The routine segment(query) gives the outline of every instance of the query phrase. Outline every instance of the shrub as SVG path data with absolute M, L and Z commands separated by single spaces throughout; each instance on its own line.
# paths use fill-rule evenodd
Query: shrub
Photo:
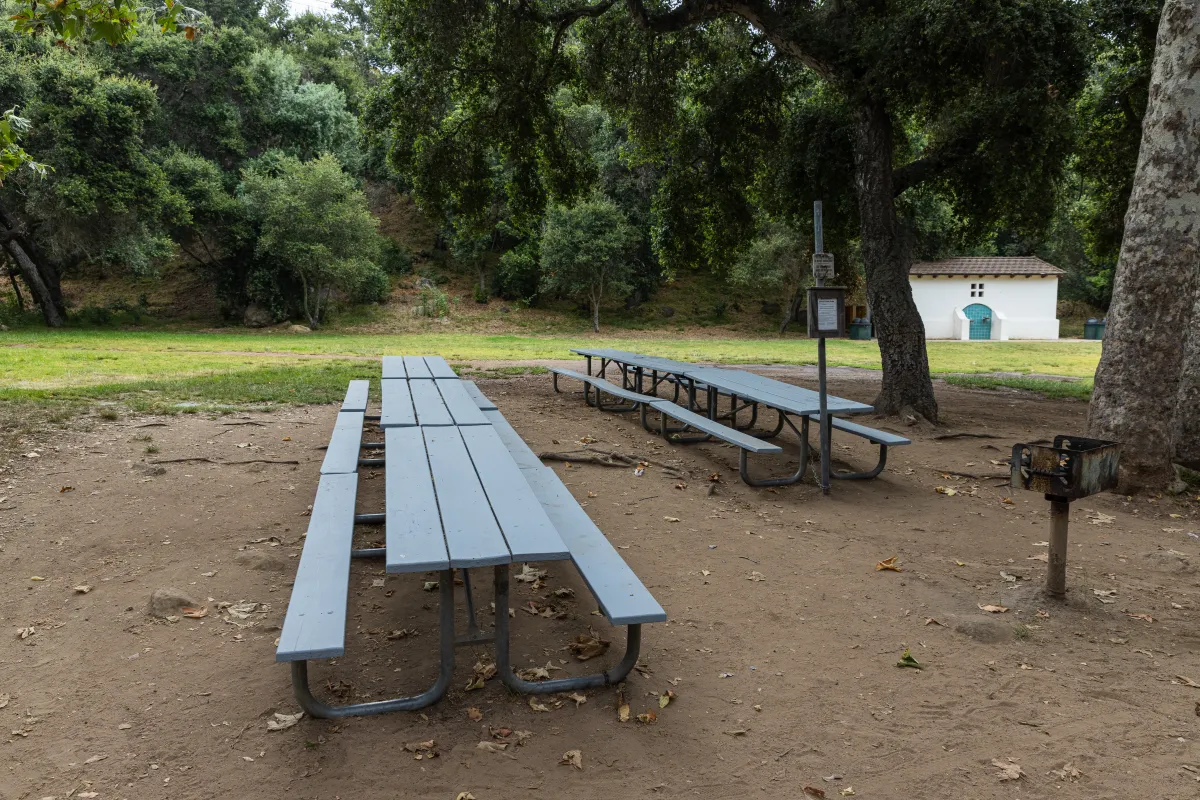
M 419 293 L 417 305 L 415 311 L 416 315 L 432 318 L 441 318 L 449 315 L 449 299 L 446 293 L 435 286 L 423 286 Z

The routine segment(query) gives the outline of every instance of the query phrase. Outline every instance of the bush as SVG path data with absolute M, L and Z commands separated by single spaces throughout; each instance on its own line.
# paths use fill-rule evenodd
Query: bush
M 420 291 L 415 311 L 415 315 L 434 318 L 448 317 L 450 309 L 449 298 L 445 292 L 435 286 L 424 286 Z
M 395 275 L 407 275 L 413 270 L 413 259 L 411 255 L 403 246 L 391 239 L 383 238 L 381 246 L 381 265 L 388 274 Z
M 473 291 L 473 296 L 476 303 L 481 304 L 487 304 L 489 301 L 489 293 L 482 285 L 476 285 Z
M 363 274 L 360 282 L 350 294 L 351 301 L 357 303 L 380 303 L 386 301 L 391 291 L 391 281 L 384 269 L 368 263 L 363 269 Z

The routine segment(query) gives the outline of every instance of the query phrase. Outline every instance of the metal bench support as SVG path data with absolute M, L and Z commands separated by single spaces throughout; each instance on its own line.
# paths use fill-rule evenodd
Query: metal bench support
M 440 661 L 440 672 L 433 686 L 421 694 L 407 697 L 337 706 L 327 705 L 314 696 L 309 686 L 307 660 L 292 661 L 292 680 L 295 696 L 302 709 L 313 717 L 330 719 L 354 716 L 364 716 L 404 710 L 415 710 L 427 707 L 441 699 L 446 693 L 452 681 L 454 666 L 455 633 L 454 626 L 454 593 L 452 571 L 446 570 L 440 573 L 439 597 L 440 607 L 440 632 L 439 639 Z
M 879 457 L 877 465 L 871 471 L 852 473 L 832 473 L 830 477 L 836 479 L 848 480 L 855 479 L 870 479 L 879 475 L 885 467 L 887 458 L 888 446 L 880 443 L 879 448 Z
M 498 674 L 504 684 L 513 691 L 525 694 L 545 694 L 614 685 L 623 681 L 636 665 L 640 652 L 641 624 L 631 624 L 627 626 L 627 642 L 625 655 L 617 665 L 604 672 L 587 675 L 536 682 L 526 681 L 516 676 L 512 669 L 509 648 L 509 618 L 507 613 L 509 592 L 509 565 L 495 566 L 495 637 L 496 661 Z
M 740 452 L 739 465 L 740 476 L 746 484 L 755 487 L 772 487 L 795 484 L 802 480 L 808 467 L 809 455 L 808 430 L 808 421 L 806 417 L 801 419 L 801 429 L 797 430 L 794 424 L 784 413 L 780 412 L 780 427 L 785 423 L 795 432 L 799 438 L 801 449 L 799 464 L 796 472 L 790 476 L 775 478 L 754 479 L 750 477 L 749 472 L 748 458 L 749 452 L 743 448 Z

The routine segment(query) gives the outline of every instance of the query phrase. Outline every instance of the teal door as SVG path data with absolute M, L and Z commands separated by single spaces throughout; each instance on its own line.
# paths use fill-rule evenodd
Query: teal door
M 971 304 L 964 309 L 964 314 L 969 320 L 969 340 L 989 340 L 991 336 L 991 324 L 992 310 L 987 306 L 980 304 Z

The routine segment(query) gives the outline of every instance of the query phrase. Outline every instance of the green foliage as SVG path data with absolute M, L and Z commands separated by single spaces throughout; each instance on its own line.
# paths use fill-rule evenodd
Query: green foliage
M 301 284 L 301 307 L 311 325 L 319 325 L 336 291 L 354 298 L 377 300 L 387 295 L 388 277 L 375 262 L 378 257 L 377 223 L 368 210 L 366 198 L 336 158 L 327 154 L 305 163 L 289 156 L 280 158 L 275 169 L 248 169 L 239 193 L 248 217 L 260 230 L 254 252 L 261 262 L 276 265 Z
M 413 259 L 411 255 L 402 245 L 390 238 L 382 238 L 380 245 L 380 264 L 387 274 L 394 275 L 405 275 L 411 273 L 413 268 Z
M 20 147 L 19 138 L 29 130 L 29 121 L 16 114 L 16 108 L 5 110 L 0 117 L 0 187 L 6 176 L 15 172 L 25 166 L 40 176 L 46 175 L 47 166 L 36 161 Z
M 137 35 L 142 16 L 165 32 L 181 31 L 188 40 L 195 38 L 200 28 L 199 13 L 183 4 L 180 0 L 166 0 L 152 12 L 147 12 L 133 0 L 57 0 L 53 2 L 39 2 L 35 0 L 22 0 L 18 11 L 12 18 L 16 30 L 22 34 L 37 35 L 52 34 L 58 43 L 66 43 L 74 40 L 101 41 L 114 45 L 129 41 Z
M 418 300 L 414 312 L 417 316 L 432 318 L 440 318 L 449 316 L 450 310 L 449 299 L 445 292 L 433 285 L 422 285 L 418 295 Z
M 519 300 L 530 303 L 536 299 L 541 278 L 539 259 L 540 238 L 530 237 L 506 252 L 499 259 L 495 275 L 496 291 L 502 298 Z
M 628 291 L 631 272 L 631 254 L 635 241 L 635 234 L 625 217 L 613 202 L 600 195 L 577 203 L 572 207 L 554 205 L 549 208 L 540 247 L 542 270 L 540 291 L 587 301 L 590 307 L 594 330 L 599 331 L 599 311 L 604 295 Z
M 771 291 L 781 298 L 784 311 L 781 330 L 793 319 L 803 300 L 805 291 L 811 282 L 811 269 L 806 257 L 809 251 L 809 242 L 786 227 L 775 225 L 768 227 L 757 237 L 749 242 L 736 257 L 729 272 L 730 282 L 738 285 Z M 724 316 L 723 308 L 717 316 Z

